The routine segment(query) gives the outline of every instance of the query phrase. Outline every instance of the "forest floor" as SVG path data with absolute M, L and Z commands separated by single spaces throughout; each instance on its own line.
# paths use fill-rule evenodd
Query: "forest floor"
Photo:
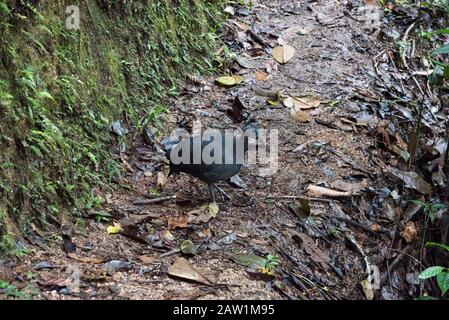
M 97 213 L 64 241 L 64 249 L 58 241 L 42 246 L 31 246 L 26 259 L 0 271 L 22 281 L 18 287 L 25 292 L 34 288 L 34 298 L 41 299 L 396 299 L 410 299 L 425 291 L 417 276 L 421 270 L 419 252 L 422 242 L 423 225 L 401 213 L 416 190 L 428 195 L 431 183 L 413 175 L 402 158 L 408 148 L 397 124 L 411 118 L 412 112 L 402 105 L 384 101 L 414 100 L 419 89 L 408 71 L 402 71 L 394 42 L 399 38 L 407 40 L 408 24 L 386 27 L 383 15 L 377 28 L 368 22 L 363 1 L 292 1 L 260 0 L 251 8 L 228 8 L 229 16 L 222 39 L 236 56 L 236 61 L 224 66 L 224 72 L 242 75 L 244 82 L 231 88 L 217 87 L 213 77 L 194 77 L 186 83 L 183 93 L 170 109 L 169 122 L 164 124 L 164 134 L 178 126 L 191 127 L 193 120 L 200 120 L 203 127 L 223 129 L 242 127 L 244 118 L 255 118 L 261 128 L 279 130 L 279 168 L 273 176 L 261 177 L 254 168 L 243 167 L 237 183 L 225 182 L 219 184 L 233 200 L 218 203 L 219 211 L 216 217 L 206 210 L 200 218 L 191 212 L 209 201 L 206 184 L 184 174 L 165 179 L 157 172 L 161 162 L 152 145 L 137 143 L 121 155 L 126 171 L 120 191 L 102 194 L 107 200 L 103 214 Z M 255 257 L 278 256 L 279 262 L 271 276 L 250 265 Z M 294 47 L 294 56 L 285 64 L 276 63 L 271 50 L 279 44 Z M 157 183 L 164 189 L 154 197 L 177 196 L 169 200 L 143 205 L 135 201 L 151 199 Z M 187 238 L 192 241 L 196 255 L 184 254 L 177 249 Z M 296 111 L 281 100 L 289 96 L 299 97 Z M 371 289 L 367 282 L 367 264 L 374 270 L 375 284 Z M 106 229 L 114 224 L 122 229 L 119 234 L 107 234 Z M 415 74 L 424 92 L 429 92 L 419 73 Z M 430 123 L 434 120 L 435 113 L 424 120 Z M 76 252 L 69 253 L 73 243 L 77 246 Z M 309 185 L 327 188 L 315 191 Z M 160 172 L 168 173 L 165 164 Z

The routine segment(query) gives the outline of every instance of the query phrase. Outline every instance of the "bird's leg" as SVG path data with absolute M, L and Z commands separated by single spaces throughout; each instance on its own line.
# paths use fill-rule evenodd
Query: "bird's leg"
M 225 193 L 225 191 L 220 188 L 216 185 L 214 183 L 214 186 L 218 191 L 219 192 L 223 202 L 225 201 L 224 199 L 226 198 L 227 200 L 231 200 L 231 197 Z
M 215 203 L 215 201 L 214 188 L 213 190 L 214 185 L 212 184 L 208 184 L 210 195 L 211 198 L 213 203 Z

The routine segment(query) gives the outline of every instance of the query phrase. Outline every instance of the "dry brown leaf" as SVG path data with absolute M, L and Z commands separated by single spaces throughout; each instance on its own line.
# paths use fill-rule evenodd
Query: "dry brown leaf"
M 125 171 L 130 172 L 128 173 L 133 173 L 133 171 L 132 167 L 126 159 L 122 159 L 123 169 L 124 167 Z
M 82 256 L 78 255 L 77 254 L 72 252 L 67 254 L 68 257 L 77 261 L 85 263 L 99 264 L 104 262 L 104 259 L 87 257 Z
M 396 168 L 388 166 L 386 170 L 405 183 L 405 187 L 408 188 L 414 189 L 423 194 L 432 194 L 432 186 L 426 181 L 416 172 L 405 172 L 401 171 Z
M 314 241 L 311 237 L 304 233 L 300 233 L 293 237 L 297 237 L 300 238 L 304 247 L 304 249 L 310 256 L 314 261 L 320 264 L 324 267 L 327 267 L 331 260 L 327 253 L 326 253 L 317 246 Z
M 349 182 L 341 180 L 337 180 L 333 181 L 330 185 L 332 188 L 337 189 L 344 191 L 349 192 L 354 195 L 360 193 L 360 192 L 368 187 L 368 179 L 363 179 L 362 181 L 358 182 Z
M 334 198 L 335 197 L 344 197 L 351 196 L 351 192 L 345 192 L 334 190 L 328 188 L 312 185 L 307 185 L 306 190 L 309 195 L 317 197 L 326 196 Z
M 176 228 L 186 228 L 188 225 L 189 219 L 190 218 L 186 215 L 182 216 L 176 216 L 168 217 L 167 221 L 169 230 L 172 230 Z
M 289 45 L 286 44 L 284 45 L 273 48 L 272 53 L 273 56 L 275 60 L 279 63 L 284 64 L 291 60 L 294 57 L 295 53 L 295 49 Z
M 189 223 L 198 224 L 205 223 L 212 219 L 213 218 L 215 218 L 219 211 L 218 205 L 215 203 L 211 203 L 203 205 L 198 209 L 194 210 L 188 212 L 188 221 Z
M 413 241 L 417 238 L 417 231 L 414 222 L 410 221 L 406 224 L 406 225 L 402 233 L 401 234 L 404 239 L 407 243 L 409 243 Z
M 156 262 L 157 261 L 157 257 L 154 256 L 142 255 L 138 257 L 140 258 L 138 259 L 140 259 L 142 263 L 147 264 L 151 264 Z
M 61 287 L 59 288 L 65 287 L 71 283 L 70 279 L 66 278 L 55 278 L 57 279 L 42 280 L 38 280 L 38 283 L 43 286 L 54 286 Z
M 259 81 L 265 81 L 269 80 L 272 76 L 273 75 L 269 75 L 264 72 L 257 70 L 254 74 L 254 78 Z
M 291 108 L 291 115 L 294 120 L 301 123 L 309 122 L 311 119 L 310 115 L 302 110 L 295 107 L 293 108 Z
M 178 258 L 168 269 L 168 274 L 172 276 L 187 280 L 193 281 L 204 284 L 209 285 L 214 285 L 213 283 L 201 274 L 190 265 L 188 261 L 183 258 Z
M 175 240 L 175 238 L 172 233 L 169 230 L 165 230 L 161 232 L 161 234 L 164 239 L 165 240 L 170 242 L 171 241 Z

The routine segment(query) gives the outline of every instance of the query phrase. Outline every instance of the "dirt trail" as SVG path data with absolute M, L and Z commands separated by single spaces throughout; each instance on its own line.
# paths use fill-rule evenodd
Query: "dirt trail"
M 373 216 L 368 212 L 371 199 L 369 188 L 358 195 L 337 199 L 309 200 L 311 216 L 303 220 L 288 210 L 288 205 L 296 201 L 284 196 L 299 196 L 308 183 L 333 188 L 337 179 L 356 184 L 366 178 L 370 187 L 377 184 L 382 170 L 369 160 L 374 140 L 369 131 L 375 119 L 370 102 L 378 100 L 374 82 L 377 76 L 372 59 L 379 53 L 373 30 L 368 30 L 362 14 L 363 2 L 341 3 L 321 1 L 302 1 L 299 9 L 291 8 L 291 1 L 261 1 L 251 10 L 238 10 L 228 23 L 226 41 L 236 55 L 259 65 L 271 78 L 265 82 L 254 79 L 255 69 L 240 67 L 237 63 L 227 66 L 246 78 L 245 83 L 230 89 L 220 88 L 213 84 L 213 78 L 207 79 L 207 86 L 187 84 L 185 94 L 172 107 L 170 128 L 199 119 L 203 126 L 225 129 L 239 126 L 225 112 L 237 96 L 247 105 L 247 110 L 263 128 L 279 130 L 279 171 L 272 177 L 259 177 L 250 168 L 244 168 L 240 175 L 246 187 L 238 188 L 226 182 L 221 185 L 234 200 L 219 204 L 220 213 L 207 223 L 172 229 L 167 224 L 185 218 L 187 213 L 205 202 L 208 195 L 206 185 L 183 174 L 178 179 L 169 178 L 163 194 L 177 195 L 177 200 L 143 206 L 133 205 L 133 201 L 147 197 L 149 191 L 155 184 L 157 173 L 151 173 L 154 163 L 150 158 L 155 154 L 150 147 L 140 146 L 129 155 L 128 163 L 132 166 L 124 181 L 131 190 L 113 193 L 105 209 L 122 225 L 131 222 L 150 235 L 152 244 L 143 244 L 122 235 L 107 235 L 106 228 L 113 223 L 90 220 L 71 240 L 78 245 L 77 257 L 100 258 L 105 261 L 97 264 L 81 262 L 67 256 L 56 242 L 46 251 L 34 247 L 29 260 L 14 268 L 15 272 L 25 274 L 38 262 L 47 261 L 56 268 L 34 271 L 34 279 L 23 279 L 27 283 L 41 281 L 38 297 L 48 299 L 197 299 L 340 299 L 365 298 L 360 282 L 365 279 L 365 262 L 361 253 L 350 239 L 354 240 L 372 261 L 379 264 L 381 272 L 385 271 L 385 255 L 391 240 L 387 233 L 367 232 L 374 224 L 393 232 L 393 226 L 383 217 Z M 317 107 L 306 111 L 312 120 L 301 124 L 292 119 L 290 110 L 282 105 L 270 106 L 255 86 L 269 91 L 280 90 L 285 95 L 315 95 L 323 102 Z M 217 285 L 212 287 L 171 277 L 166 271 L 182 254 L 161 255 L 179 247 L 180 243 L 189 238 L 198 246 L 198 255 L 185 257 L 192 266 Z M 270 281 L 248 271 L 228 258 L 237 253 L 252 253 L 264 256 L 270 253 L 279 256 L 281 262 Z M 269 43 L 275 44 L 278 36 L 296 49 L 295 57 L 285 65 L 275 63 L 267 47 L 251 40 L 244 26 L 250 26 Z M 56 286 L 49 285 L 47 280 L 64 277 L 66 266 L 74 266 L 81 271 L 81 292 L 68 294 Z M 112 258 L 126 262 L 126 270 L 105 273 L 104 267 Z M 347 217 L 360 225 L 356 226 L 329 216 Z M 227 245 L 219 240 L 236 234 L 236 238 Z M 141 262 L 142 254 L 152 261 Z M 267 196 L 279 198 L 267 201 Z

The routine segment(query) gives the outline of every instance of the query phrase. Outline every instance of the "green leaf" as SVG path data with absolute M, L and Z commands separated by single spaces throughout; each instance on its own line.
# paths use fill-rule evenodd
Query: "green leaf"
M 422 272 L 421 273 L 419 276 L 420 279 L 427 279 L 435 276 L 441 273 L 445 270 L 445 268 L 440 266 L 434 266 L 426 269 Z
M 51 94 L 46 91 L 42 91 L 38 93 L 38 97 L 41 98 L 47 98 L 54 101 L 55 100 Z
M 437 211 L 435 210 L 442 209 L 446 209 L 446 206 L 444 204 L 440 203 L 436 203 L 431 205 L 431 209 Z
M 445 54 L 449 53 L 449 44 L 445 44 L 445 45 L 439 48 L 432 51 L 431 54 L 432 55 Z
M 449 272 L 442 272 L 437 275 L 437 282 L 440 288 L 442 293 L 440 294 L 444 295 L 449 289 Z
M 194 243 L 190 240 L 186 240 L 181 243 L 180 248 L 182 253 L 187 254 L 196 255 L 197 253 L 197 248 Z
M 448 251 L 449 251 L 449 246 L 438 243 L 432 242 L 428 242 L 424 245 L 427 247 L 434 247 L 434 246 L 442 248 Z
M 265 268 L 267 261 L 265 258 L 252 254 L 237 254 L 231 257 L 231 259 L 236 263 L 247 267 L 254 268 Z
M 31 145 L 29 147 L 37 157 L 42 158 L 44 157 L 41 151 L 38 147 Z
M 427 205 L 426 203 L 420 200 L 413 200 L 411 201 L 417 205 L 421 206 L 422 207 L 426 207 Z
M 0 5 L 0 15 L 5 15 L 5 16 L 10 14 L 11 12 L 6 3 L 1 2 Z
M 421 296 L 416 299 L 417 300 L 438 300 L 437 298 L 430 296 Z
M 244 79 L 242 76 L 238 76 L 238 75 L 236 76 L 224 76 L 220 77 L 215 80 L 217 84 L 227 87 L 230 87 L 241 83 Z

